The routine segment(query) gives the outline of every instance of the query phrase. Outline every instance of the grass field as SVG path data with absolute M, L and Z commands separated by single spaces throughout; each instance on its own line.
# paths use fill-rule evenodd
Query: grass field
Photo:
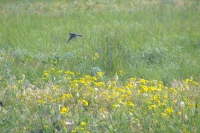
M 75 1 L 71 0 L 62 1 L 46 0 L 1 0 L 0 5 L 0 101 L 0 131 L 5 132 L 28 132 L 32 133 L 43 132 L 83 132 L 87 133 L 100 132 L 178 132 L 200 132 L 200 117 L 199 112 L 200 96 L 199 98 L 200 78 L 200 2 L 196 0 L 122 0 L 124 1 L 116 0 L 109 1 L 101 0 L 79 0 Z M 75 38 L 67 43 L 70 32 L 83 34 L 83 38 Z

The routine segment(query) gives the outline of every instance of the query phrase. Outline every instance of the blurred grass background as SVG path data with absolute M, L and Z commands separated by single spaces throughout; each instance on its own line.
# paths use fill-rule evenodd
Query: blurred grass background
M 108 1 L 104 0 L 79 0 L 75 1 L 71 0 L 1 0 L 0 5 L 0 110 L 0 128 L 1 132 L 41 132 L 86 132 L 162 132 L 196 132 L 200 131 L 199 125 L 199 93 L 200 55 L 200 5 L 198 0 L 123 0 L 112 0 Z M 70 32 L 83 34 L 83 38 L 76 38 L 67 43 Z M 94 77 L 87 76 L 93 75 L 98 71 L 103 71 Z M 113 78 L 117 72 L 119 78 Z
M 84 74 L 91 74 L 91 69 L 97 67 L 102 70 L 107 78 L 111 78 L 116 73 L 124 73 L 118 76 L 122 82 L 131 77 L 139 77 L 151 80 L 152 79 L 163 81 L 165 84 L 169 84 L 173 79 L 182 79 L 199 76 L 200 72 L 199 65 L 200 67 L 200 35 L 199 31 L 200 27 L 200 5 L 198 0 L 155 0 L 151 1 L 149 0 L 141 1 L 135 0 L 131 1 L 127 0 L 122 1 L 118 0 L 108 1 L 97 0 L 93 1 L 89 0 L 66 1 L 60 0 L 55 1 L 51 0 L 1 0 L 0 7 L 0 75 L 5 76 L 14 75 L 20 79 L 23 73 L 33 83 L 37 78 L 42 76 L 44 70 L 54 67 L 61 69 L 75 71 Z M 69 36 L 69 32 L 73 32 L 83 34 L 84 38 L 78 38 L 74 39 L 67 44 Z M 94 59 L 96 53 L 100 56 Z

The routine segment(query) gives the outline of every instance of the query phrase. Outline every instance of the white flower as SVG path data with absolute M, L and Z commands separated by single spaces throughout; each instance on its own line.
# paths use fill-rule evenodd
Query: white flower
M 98 88 L 94 88 L 95 91 L 98 91 Z
M 66 125 L 70 125 L 74 124 L 74 123 L 66 121 L 66 123 L 65 121 Z
M 142 95 L 147 97 L 149 95 L 145 93 Z
M 95 98 L 96 100 L 98 97 L 98 95 L 96 95 Z
M 180 105 L 184 107 L 185 105 L 186 104 L 182 101 L 181 103 L 180 101 Z

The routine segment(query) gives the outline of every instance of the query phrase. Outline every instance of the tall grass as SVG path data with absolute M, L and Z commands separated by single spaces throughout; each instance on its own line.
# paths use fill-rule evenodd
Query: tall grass
M 200 24 L 200 6 L 198 1 L 177 0 L 137 1 L 101 1 L 97 0 L 93 1 L 40 1 L 30 0 L 10 1 L 3 0 L 0 4 L 0 65 L 0 82 L 2 94 L 2 102 L 8 104 L 7 110 L 10 110 L 7 117 L 0 116 L 9 120 L 7 128 L 0 127 L 5 132 L 22 131 L 22 125 L 32 125 L 30 131 L 44 130 L 51 131 L 54 127 L 48 129 L 43 126 L 44 122 L 41 116 L 34 112 L 40 111 L 40 107 L 46 110 L 51 116 L 60 113 L 56 105 L 55 110 L 53 105 L 47 106 L 37 106 L 35 102 L 33 104 L 35 108 L 25 107 L 31 103 L 25 99 L 26 103 L 21 103 L 21 99 L 17 99 L 22 95 L 25 88 L 33 89 L 45 89 L 49 92 L 39 92 L 34 95 L 39 95 L 46 93 L 53 97 L 58 97 L 58 95 L 65 92 L 56 92 L 57 95 L 53 96 L 52 87 L 58 85 L 61 89 L 66 89 L 71 85 L 69 81 L 62 81 L 62 77 L 57 76 L 60 72 L 52 74 L 52 79 L 46 81 L 45 72 L 53 68 L 64 71 L 70 70 L 81 74 L 74 79 L 78 79 L 86 75 L 97 76 L 97 72 L 104 72 L 104 76 L 101 80 L 104 84 L 113 79 L 113 76 L 117 73 L 119 77 L 118 86 L 123 86 L 131 76 L 140 79 L 154 80 L 161 81 L 163 85 L 170 88 L 174 81 L 180 81 L 180 84 L 185 84 L 181 81 L 188 78 L 192 78 L 198 81 L 200 61 L 198 58 L 200 55 L 200 36 L 199 32 Z M 86 114 L 87 118 L 83 117 L 84 120 L 77 120 L 75 125 L 81 125 L 79 122 L 83 121 L 93 123 L 93 127 L 89 126 L 90 131 L 106 131 L 104 132 L 123 131 L 128 132 L 132 131 L 157 132 L 161 130 L 169 132 L 171 127 L 175 133 L 180 129 L 174 129 L 174 126 L 181 127 L 184 122 L 180 124 L 178 117 L 174 122 L 164 121 L 164 125 L 155 122 L 161 116 L 153 116 L 145 109 L 149 103 L 143 103 L 141 109 L 138 100 L 138 108 L 145 111 L 140 113 L 143 117 L 135 116 L 138 125 L 127 125 L 127 112 L 123 115 L 123 110 L 115 111 L 105 117 L 106 120 L 101 123 L 98 115 L 99 108 L 91 111 L 97 111 L 97 116 L 89 114 L 87 109 L 82 112 L 76 112 L 77 118 L 79 119 Z M 83 34 L 83 38 L 76 38 L 67 43 L 69 36 L 69 32 L 73 32 Z M 200 130 L 191 124 L 187 128 L 195 131 Z M 79 97 L 75 99 L 71 106 L 76 106 Z M 16 95 L 14 89 L 16 86 L 20 94 Z M 164 126 L 171 123 L 176 125 L 169 127 Z M 102 126 L 100 127 L 94 126 L 96 122 Z M 41 124 L 40 129 L 32 129 Z M 117 129 L 113 129 L 118 125 L 123 124 Z M 141 98 L 131 99 L 132 102 Z M 25 116 L 21 118 L 17 117 L 23 114 Z M 154 123 L 150 124 L 152 116 Z M 139 85 L 136 90 L 141 90 Z M 55 111 L 53 112 L 48 112 L 49 109 Z M 23 84 L 19 85 L 23 78 Z M 193 95 L 196 93 L 190 92 L 189 94 Z M 41 97 L 35 97 L 36 101 Z M 159 114 L 164 113 L 160 109 Z M 95 107 L 97 103 L 92 103 Z M 31 114 L 31 119 L 27 119 Z M 16 119 L 20 119 L 18 124 Z M 141 123 L 144 127 L 140 128 Z M 199 116 L 196 121 L 199 122 Z M 192 100 L 194 105 L 195 99 Z M 5 99 L 9 99 L 7 103 Z M 108 101 L 115 105 L 112 101 Z M 180 121 L 183 121 L 181 116 Z M 84 99 L 86 97 L 80 96 Z M 179 130 L 182 132 L 183 128 Z M 49 119 L 46 124 L 48 125 Z M 91 85 L 90 87 L 96 87 Z M 160 96 L 165 94 L 159 94 Z M 197 105 L 199 104 L 197 99 Z M 37 119 L 33 118 L 37 116 Z M 12 98 L 7 97 L 12 96 Z
M 198 65 L 199 61 L 197 57 L 199 56 L 199 36 L 198 32 L 199 24 L 199 7 L 198 2 L 176 2 L 172 3 L 168 2 L 146 3 L 131 2 L 132 6 L 126 8 L 124 4 L 130 3 L 129 2 L 115 3 L 111 9 L 101 3 L 93 2 L 77 2 L 29 2 L 21 3 L 23 2 L 9 3 L 1 4 L 2 8 L 1 23 L 1 45 L 2 53 L 9 55 L 14 59 L 11 66 L 7 68 L 12 70 L 15 74 L 23 73 L 27 75 L 27 73 L 34 70 L 35 75 L 28 75 L 29 78 L 35 79 L 41 70 L 55 65 L 52 61 L 56 60 L 60 63 L 56 65 L 62 68 L 67 68 L 71 70 L 78 70 L 85 73 L 89 73 L 90 69 L 95 66 L 99 67 L 105 72 L 108 77 L 121 70 L 125 72 L 125 79 L 133 75 L 139 77 L 143 77 L 149 79 L 156 79 L 164 81 L 167 83 L 174 79 L 181 79 L 199 75 Z M 74 40 L 68 44 L 65 44 L 69 36 L 68 32 L 75 32 L 84 34 L 84 38 Z M 90 60 L 94 53 L 100 54 L 100 59 L 96 61 Z M 100 4 L 104 10 L 98 9 Z M 91 9 L 87 9 L 87 6 L 91 6 Z M 25 69 L 30 66 L 30 70 Z M 32 63 L 36 65 L 32 67 Z M 95 5 L 89 5 L 93 3 Z

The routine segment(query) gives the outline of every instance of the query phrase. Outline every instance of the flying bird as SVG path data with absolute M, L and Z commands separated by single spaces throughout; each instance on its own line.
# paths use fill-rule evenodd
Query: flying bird
M 82 34 L 70 33 L 68 34 L 70 34 L 70 38 L 68 39 L 67 43 L 71 40 L 76 37 L 82 37 L 83 35 Z

